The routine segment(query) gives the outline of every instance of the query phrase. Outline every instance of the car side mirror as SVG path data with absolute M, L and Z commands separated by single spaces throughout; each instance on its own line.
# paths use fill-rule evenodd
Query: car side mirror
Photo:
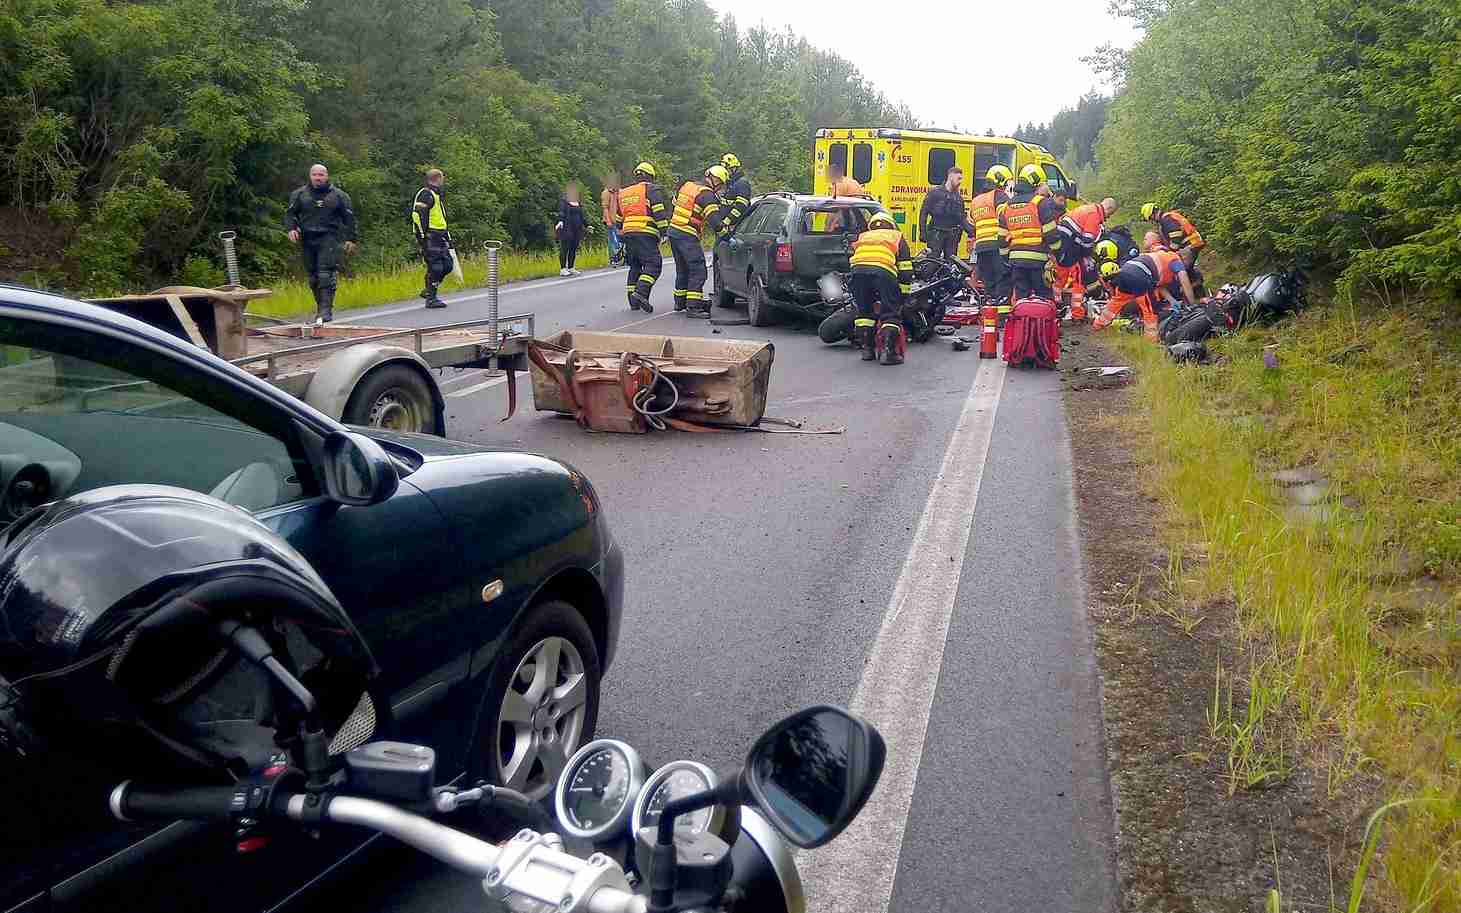
M 1068 194 L 1070 198 L 1074 199 L 1079 198 L 1079 190 L 1077 182 L 1070 182 Z
M 341 504 L 352 506 L 367 506 L 385 501 L 395 493 L 399 484 L 399 475 L 395 464 L 380 445 L 370 438 L 355 432 L 339 432 L 327 437 L 324 446 L 324 481 L 328 497 Z
M 769 729 L 751 748 L 743 774 L 743 788 L 772 825 L 797 847 L 812 848 L 825 844 L 841 833 L 865 805 L 882 772 L 886 751 L 882 737 L 872 725 L 844 710 L 829 706 L 815 706 L 797 712 Z

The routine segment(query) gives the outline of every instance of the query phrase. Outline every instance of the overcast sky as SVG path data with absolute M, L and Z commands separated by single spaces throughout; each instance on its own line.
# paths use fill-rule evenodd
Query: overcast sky
M 1077 59 L 1105 42 L 1129 47 L 1140 35 L 1130 22 L 1109 17 L 1104 0 L 1047 0 L 1033 9 L 1017 3 L 992 3 L 967 0 L 914 0 L 900 4 L 813 0 L 707 0 L 719 13 L 731 13 L 742 30 L 762 23 L 773 28 L 788 26 L 817 46 L 850 59 L 891 100 L 905 102 L 925 125 L 983 133 L 989 127 L 1002 134 L 1025 122 L 1044 122 L 1098 84 L 1095 76 Z M 1039 9 L 1035 20 L 1041 40 L 988 38 L 989 24 L 1001 32 L 1030 33 L 1026 29 L 1011 28 L 1023 10 Z M 1032 56 L 1042 63 L 1032 78 L 1023 67 Z M 1017 93 L 1011 89 L 1018 71 L 1025 87 Z M 991 71 L 996 92 L 989 92 Z

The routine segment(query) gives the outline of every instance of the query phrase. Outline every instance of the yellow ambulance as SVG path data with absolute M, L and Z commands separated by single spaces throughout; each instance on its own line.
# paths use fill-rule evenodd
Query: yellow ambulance
M 828 169 L 834 165 L 865 187 L 869 194 L 890 211 L 916 253 L 924 244 L 918 234 L 918 218 L 924 197 L 930 189 L 943 183 L 949 170 L 956 165 L 965 173 L 962 190 L 967 204 L 980 189 L 983 176 L 993 164 L 1005 164 L 1014 173 L 1032 162 L 1043 166 L 1052 189 L 1065 189 L 1073 206 L 1078 190 L 1054 155 L 1041 146 L 1006 137 L 976 136 L 943 131 L 836 127 L 816 130 L 813 154 L 814 194 L 823 195 L 829 191 Z

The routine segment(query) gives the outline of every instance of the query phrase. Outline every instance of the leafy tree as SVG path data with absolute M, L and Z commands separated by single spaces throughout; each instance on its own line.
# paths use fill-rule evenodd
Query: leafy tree
M 408 206 L 424 170 L 434 165 L 447 171 L 450 218 L 462 244 L 499 236 L 519 245 L 545 244 L 562 185 L 576 179 L 591 200 L 609 168 L 625 174 L 640 160 L 655 162 L 666 190 L 735 150 L 759 187 L 809 188 L 811 131 L 831 123 L 912 126 L 908 109 L 891 103 L 846 60 L 785 31 L 742 29 L 698 0 L 9 0 L 0 6 L 0 206 L 45 224 L 35 235 L 64 239 L 55 255 L 74 290 L 101 291 L 209 275 L 219 229 L 237 228 L 246 273 L 261 278 L 299 269 L 280 222 L 289 191 L 305 182 L 309 164 L 322 160 L 355 202 L 367 259 L 386 262 L 413 255 Z
M 1122 199 L 1147 198 L 1184 207 L 1214 240 L 1258 260 L 1299 260 L 1341 273 L 1345 289 L 1382 283 L 1461 291 L 1461 183 L 1455 178 L 1454 151 L 1461 142 L 1461 12 L 1448 0 L 1303 0 L 1278 9 L 1261 0 L 1167 0 L 1153 4 L 1132 1 L 1116 4 L 1148 26 L 1144 37 L 1121 62 L 1118 93 L 1097 148 L 1103 176 Z

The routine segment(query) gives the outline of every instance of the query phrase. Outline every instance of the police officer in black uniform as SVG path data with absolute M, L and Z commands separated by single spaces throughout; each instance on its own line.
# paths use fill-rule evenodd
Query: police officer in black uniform
M 308 184 L 297 189 L 290 196 L 285 216 L 285 227 L 291 242 L 300 244 L 309 283 L 317 306 L 317 322 L 326 323 L 332 320 L 342 241 L 345 253 L 352 254 L 356 251 L 357 224 L 349 194 L 331 185 L 327 168 L 317 163 L 311 167 Z
M 949 170 L 944 184 L 929 191 L 924 200 L 920 214 L 920 235 L 933 253 L 944 259 L 957 256 L 961 237 L 966 232 L 974 238 L 975 227 L 970 220 L 960 188 L 963 176 L 961 167 L 955 166 Z

